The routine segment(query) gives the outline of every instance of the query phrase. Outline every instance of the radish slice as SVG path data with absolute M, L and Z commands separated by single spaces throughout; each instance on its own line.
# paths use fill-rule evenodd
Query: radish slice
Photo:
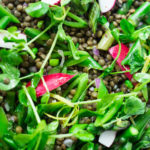
M 56 74 L 45 75 L 44 78 L 45 81 L 49 91 L 51 91 L 59 87 L 67 82 L 75 76 L 73 75 L 72 75 L 61 73 L 54 73 Z M 45 86 L 44 87 L 43 83 L 41 79 L 37 87 L 36 88 L 36 93 L 37 97 L 39 97 L 43 95 L 47 92 Z M 30 82 L 26 85 L 27 87 L 31 86 L 31 82 Z
M 118 133 L 116 131 L 108 130 L 106 131 L 105 131 L 102 133 L 101 134 L 99 138 L 98 142 L 105 146 L 109 148 L 113 143 L 116 137 L 116 133 Z
M 43 2 L 48 4 L 52 6 L 55 5 L 59 5 L 61 1 L 62 0 L 40 0 Z
M 130 70 L 129 66 L 122 66 L 121 63 L 125 58 L 127 55 L 129 51 L 128 47 L 126 45 L 122 44 L 121 45 L 121 52 L 119 57 L 117 61 L 117 63 L 121 69 L 123 71 Z M 117 45 L 109 49 L 109 52 L 114 59 L 116 58 L 119 50 L 119 45 Z M 128 72 L 126 73 L 125 74 L 129 80 L 131 80 L 133 76 Z
M 8 35 L 9 34 L 5 33 L 0 32 L 0 47 L 2 48 L 6 48 L 10 49 L 17 45 L 15 42 L 6 42 L 2 39 L 4 39 L 4 37 L 8 37 Z M 27 41 L 27 39 L 26 35 L 22 33 L 18 33 L 18 36 L 16 36 L 16 39 L 25 39 L 23 40 Z
M 106 13 L 107 12 L 113 8 L 116 2 L 116 0 L 99 0 L 99 2 L 100 8 L 102 13 Z

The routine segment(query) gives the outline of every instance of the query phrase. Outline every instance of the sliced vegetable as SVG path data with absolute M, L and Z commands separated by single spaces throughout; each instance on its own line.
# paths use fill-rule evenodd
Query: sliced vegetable
M 116 133 L 116 131 L 109 130 L 102 132 L 100 135 L 99 139 L 99 143 L 109 148 L 113 143 L 115 139 L 117 131 Z
M 150 13 L 150 3 L 148 2 L 146 2 L 142 4 L 135 12 L 135 13 L 132 14 L 128 19 L 129 22 L 135 26 L 137 26 L 140 20 L 149 13 Z
M 4 38 L 10 36 L 8 34 L 0 31 L 0 47 L 2 48 L 6 48 L 11 49 L 15 46 L 17 46 L 17 43 L 9 41 L 8 42 L 4 40 Z M 19 33 L 18 33 L 16 37 L 15 35 L 15 39 L 17 39 L 27 41 L 27 38 L 25 34 Z
M 106 13 L 107 12 L 110 10 L 115 6 L 116 0 L 99 0 L 100 8 L 102 13 Z
M 127 0 L 127 2 L 122 5 L 122 6 L 118 11 L 118 13 L 124 15 L 122 14 L 127 14 L 132 5 L 134 1 L 135 0 Z
M 114 41 L 114 38 L 109 29 L 105 32 L 105 33 L 102 38 L 98 44 L 98 49 L 103 50 L 108 50 Z
M 1 14 L 0 12 L 0 18 L 7 16 L 9 17 L 11 22 L 16 23 L 20 23 L 20 21 L 13 15 L 12 14 L 9 10 L 10 9 L 5 9 L 0 3 L 0 10 Z
M 117 61 L 117 63 L 121 69 L 122 71 L 126 71 L 131 69 L 127 66 L 122 66 L 121 64 L 123 60 L 124 60 L 127 55 L 129 51 L 128 47 L 126 45 L 122 44 L 121 45 L 121 52 L 119 57 Z M 119 45 L 117 45 L 109 49 L 109 52 L 114 59 L 115 59 L 118 53 L 119 49 Z M 130 81 L 132 79 L 132 75 L 128 72 L 124 74 L 129 78 Z
M 8 129 L 7 130 L 8 126 L 8 121 L 5 113 L 2 107 L 0 107 L 0 117 L 1 115 L 0 120 L 0 138 L 2 138 L 7 131 Z
M 144 130 L 146 126 L 150 120 L 150 109 L 148 109 L 147 112 L 142 115 L 139 116 L 134 120 L 135 124 L 131 125 L 128 129 L 127 128 L 121 136 L 120 139 L 122 142 L 126 142 L 127 140 L 132 139 L 134 141 L 139 140 L 143 134 Z
M 31 39 L 36 37 L 37 36 L 41 33 L 41 31 L 37 29 L 27 27 L 27 29 L 26 27 L 24 31 L 25 33 L 25 34 L 31 38 Z M 48 34 L 44 33 L 44 34 L 40 36 L 37 40 L 37 43 L 43 44 L 44 42 L 45 44 L 45 40 L 46 41 L 50 38 Z
M 130 73 L 132 74 L 136 72 L 142 68 L 144 64 L 145 60 L 144 62 L 144 52 L 142 47 L 141 44 L 140 40 L 139 39 L 137 40 L 136 41 L 130 49 L 129 52 L 125 58 L 121 63 L 123 65 L 129 65 L 130 67 Z
M 97 2 L 95 0 L 94 4 L 93 4 L 89 14 L 89 25 L 92 29 L 93 33 L 95 34 L 95 33 L 97 29 L 97 25 L 98 19 L 100 15 L 100 8 Z
M 75 76 L 73 75 L 66 74 L 60 73 L 55 73 L 57 74 L 53 74 L 44 76 L 44 79 L 48 88 L 49 91 L 51 91 L 59 87 L 67 82 L 72 78 Z M 37 87 L 36 88 L 36 93 L 37 97 L 39 97 L 45 94 L 46 92 L 45 85 L 44 87 L 43 83 L 41 79 Z M 27 85 L 28 86 L 26 87 L 31 86 L 31 82 L 30 81 Z
M 59 5 L 61 1 L 64 1 L 62 0 L 40 0 L 43 2 L 48 4 L 52 6 L 55 5 Z

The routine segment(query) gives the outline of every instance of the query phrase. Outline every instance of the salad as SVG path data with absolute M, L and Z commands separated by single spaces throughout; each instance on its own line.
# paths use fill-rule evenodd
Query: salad
M 47 0 L 2 0 L 0 3 L 0 150 L 104 150 L 141 150 L 150 148 L 150 61 L 150 0 Z

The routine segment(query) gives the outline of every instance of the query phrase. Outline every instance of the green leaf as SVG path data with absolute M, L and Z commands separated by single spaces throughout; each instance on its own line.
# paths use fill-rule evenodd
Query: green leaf
M 102 79 L 100 79 L 100 84 L 98 90 L 98 98 L 97 96 L 98 99 L 102 98 L 108 94 L 108 91 Z
M 13 78 L 19 78 L 20 76 L 20 71 L 18 69 L 7 63 L 0 63 L 0 68 L 2 69 L 3 73 L 8 75 L 12 77 Z
M 135 149 L 137 150 L 146 149 L 150 148 L 150 141 L 149 143 L 150 139 L 150 126 L 146 131 L 141 139 L 137 144 L 136 142 Z
M 22 62 L 22 58 L 21 57 L 18 53 L 14 51 L 10 51 L 3 49 L 1 50 L 0 51 L 0 57 L 2 61 L 3 62 L 16 66 L 17 66 Z
M 138 98 L 134 96 L 130 96 L 132 97 L 127 98 L 125 102 L 124 109 L 125 114 L 130 115 L 137 115 L 144 114 L 145 110 L 145 106 L 147 105 Z
M 30 95 L 32 99 L 36 102 L 37 102 L 36 92 L 35 88 L 34 88 L 30 86 L 30 87 L 27 88 Z
M 55 102 L 57 103 L 42 104 L 38 105 L 38 112 L 41 117 L 44 113 L 51 113 L 49 114 L 54 113 L 55 113 L 59 111 L 59 109 L 61 109 L 64 105 L 64 103 L 60 102 Z
M 19 135 L 15 135 L 13 138 L 17 145 L 21 147 L 23 147 L 27 144 L 33 139 L 33 135 L 31 134 L 17 134 Z
M 49 9 L 49 5 L 43 2 L 37 2 L 29 4 L 29 6 L 25 9 L 26 13 L 32 17 L 38 18 L 45 15 L 48 11 Z
M 78 132 L 74 133 L 74 137 L 75 136 L 80 140 L 86 142 L 93 141 L 95 137 L 94 136 L 94 135 L 84 130 L 79 130 Z
M 71 0 L 61 0 L 61 6 L 64 6 L 70 3 Z
M 11 90 L 12 89 L 16 87 L 20 81 L 19 79 L 15 79 L 10 76 L 11 75 L 5 74 L 0 74 L 0 90 L 5 91 Z M 4 83 L 4 78 L 5 80 L 7 77 L 10 81 L 9 84 L 4 84 L 3 81 Z
M 120 26 L 124 33 L 127 34 L 132 34 L 134 31 L 135 30 L 133 25 L 125 19 L 122 19 L 120 23 Z
M 47 125 L 47 128 L 44 130 L 49 134 L 55 134 L 59 125 L 59 122 L 58 121 L 54 121 Z
M 131 48 L 128 54 L 124 60 L 123 60 L 121 64 L 124 65 L 128 65 L 130 66 L 131 74 L 135 73 L 136 72 L 142 68 L 144 63 L 143 53 L 142 48 L 140 42 L 140 40 L 137 40 L 133 46 Z
M 94 150 L 94 143 L 88 142 L 90 143 L 86 143 L 81 149 L 82 150 Z
M 145 85 L 142 90 L 143 96 L 146 102 L 148 102 L 148 89 L 147 85 Z
M 19 29 L 15 26 L 12 26 L 8 28 L 7 27 L 7 31 L 11 33 L 17 33 L 15 32 Z
M 146 73 L 136 73 L 133 77 L 135 80 L 141 83 L 146 82 L 150 80 L 150 74 Z
M 87 124 L 76 124 L 74 125 L 69 129 L 69 133 L 75 133 L 79 131 L 80 130 L 86 129 L 85 128 L 89 125 Z
M 31 81 L 31 86 L 35 88 L 37 87 L 41 78 L 42 77 L 38 74 L 35 74 Z
M 7 132 L 8 128 L 8 121 L 5 113 L 2 107 L 0 107 L 0 137 L 1 139 L 6 132 Z
M 99 5 L 95 0 L 94 4 L 93 4 L 89 14 L 89 25 L 92 29 L 92 30 L 95 35 L 97 28 L 98 19 L 100 16 L 100 6 Z
M 27 107 L 28 105 L 28 101 L 25 93 L 24 90 L 19 90 L 18 96 L 19 100 L 19 102 L 23 105 Z
M 87 131 L 95 135 L 100 135 L 100 128 L 99 127 L 95 127 L 94 123 L 90 123 L 87 128 Z
M 42 104 L 46 103 L 47 104 L 50 98 L 50 93 L 46 93 L 42 96 L 41 101 Z
M 120 36 L 119 31 L 117 28 L 113 28 L 115 29 L 112 29 L 111 33 L 117 42 L 118 40 L 119 42 L 119 34 Z
M 113 94 L 108 94 L 102 98 L 100 102 L 98 103 L 97 110 L 100 114 L 103 114 L 107 108 L 111 106 L 116 98 L 116 96 L 117 96 L 121 93 L 117 93 Z

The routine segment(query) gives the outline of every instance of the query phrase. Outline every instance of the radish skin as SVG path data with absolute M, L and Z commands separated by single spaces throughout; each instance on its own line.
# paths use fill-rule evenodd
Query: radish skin
M 52 6 L 55 5 L 59 5 L 61 1 L 62 0 L 42 0 L 42 2 L 46 3 Z
M 130 70 L 129 66 L 122 66 L 121 63 L 125 58 L 127 55 L 129 51 L 128 47 L 126 45 L 122 44 L 121 45 L 121 52 L 119 57 L 117 61 L 117 63 L 123 72 L 124 71 Z M 119 50 L 119 45 L 117 45 L 109 49 L 109 52 L 114 59 L 116 58 Z M 129 80 L 131 80 L 133 76 L 128 72 L 126 73 L 125 74 Z

